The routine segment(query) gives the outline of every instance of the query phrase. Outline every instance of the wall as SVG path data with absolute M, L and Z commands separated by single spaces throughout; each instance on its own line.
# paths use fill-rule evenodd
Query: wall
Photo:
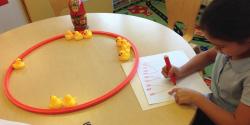
M 20 0 L 8 0 L 9 2 L 9 3 L 2 6 L 0 6 L 0 33 L 2 33 L 13 28 L 29 23 L 28 22 L 25 12 L 23 8 L 22 3 Z
M 93 13 L 94 12 L 99 12 L 108 13 L 112 13 L 113 11 L 113 4 L 112 0 L 87 0 L 84 4 L 87 12 Z
M 25 5 L 26 3 L 27 10 L 29 14 L 30 18 L 32 22 L 37 21 L 43 19 L 49 18 L 55 16 L 63 15 L 68 14 L 67 1 L 68 0 L 24 0 Z M 87 12 L 107 12 L 112 13 L 113 8 L 112 4 L 112 0 L 82 0 L 85 1 L 84 4 L 84 5 Z
M 24 2 L 26 6 L 30 19 L 32 22 L 43 19 L 47 18 L 55 16 L 54 15 L 54 14 L 50 5 L 49 1 L 47 0 L 24 0 Z M 66 0 L 62 0 L 60 1 L 64 1 Z

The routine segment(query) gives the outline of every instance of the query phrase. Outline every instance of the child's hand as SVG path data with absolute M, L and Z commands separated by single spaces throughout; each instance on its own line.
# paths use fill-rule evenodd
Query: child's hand
M 177 79 L 179 79 L 183 76 L 179 68 L 172 66 L 172 67 L 168 72 L 165 65 L 162 69 L 162 72 L 161 72 L 165 78 L 170 77 L 168 76 L 173 76 Z
M 169 92 L 170 95 L 174 95 L 176 103 L 179 104 L 195 104 L 197 102 L 198 98 L 202 97 L 204 96 L 200 93 L 196 91 L 190 89 L 184 88 L 175 88 L 170 91 Z

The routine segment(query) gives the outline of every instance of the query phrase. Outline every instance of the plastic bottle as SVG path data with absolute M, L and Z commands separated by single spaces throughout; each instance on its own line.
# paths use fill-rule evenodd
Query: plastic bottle
M 87 20 L 86 13 L 83 2 L 82 0 L 68 0 L 68 5 L 69 9 L 72 22 L 74 26 L 74 29 L 77 31 L 82 31 L 88 28 L 87 24 Z

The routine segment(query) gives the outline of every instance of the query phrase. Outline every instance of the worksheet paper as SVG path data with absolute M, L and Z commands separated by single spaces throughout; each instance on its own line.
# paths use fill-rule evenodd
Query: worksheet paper
M 0 125 L 30 125 L 28 124 L 17 122 L 11 121 L 0 119 Z
M 158 54 L 149 56 L 142 57 L 141 56 L 139 60 L 139 64 L 137 73 L 135 77 L 131 82 L 132 87 L 140 103 L 143 110 L 145 110 L 156 107 L 172 103 L 173 101 L 173 97 L 167 93 L 169 91 L 175 87 L 180 87 L 189 88 L 200 92 L 204 94 L 210 93 L 209 89 L 201 77 L 198 73 L 195 73 L 189 76 L 184 78 L 177 81 L 177 85 L 176 86 L 170 83 L 168 78 L 167 80 L 161 73 L 163 65 L 164 67 L 165 65 L 164 56 L 169 56 L 170 61 L 173 66 L 179 67 L 186 63 L 189 59 L 184 52 L 180 51 L 173 51 L 171 52 Z M 122 64 L 122 66 L 127 76 L 130 71 L 133 63 L 129 62 L 127 63 Z M 145 104 L 146 101 L 149 104 Z

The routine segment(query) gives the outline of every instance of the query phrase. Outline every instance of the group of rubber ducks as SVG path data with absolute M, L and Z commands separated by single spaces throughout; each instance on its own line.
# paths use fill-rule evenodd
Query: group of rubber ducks
M 73 39 L 78 41 L 84 39 L 88 39 L 92 38 L 93 35 L 91 30 L 85 30 L 81 32 L 82 31 L 75 31 L 73 32 L 69 30 L 64 34 L 66 35 L 64 35 L 66 40 L 72 40 Z
M 71 107 L 76 105 L 77 104 L 76 100 L 77 99 L 69 94 L 67 94 L 63 99 L 59 98 L 60 97 L 54 96 L 54 95 L 50 97 L 50 101 L 49 106 L 50 109 L 59 109 L 65 107 Z
M 122 61 L 127 61 L 129 60 L 131 55 L 130 53 L 131 49 L 131 45 L 126 39 L 119 37 L 117 37 L 116 40 L 116 44 L 118 48 L 119 53 L 118 57 L 119 55 L 119 60 Z

